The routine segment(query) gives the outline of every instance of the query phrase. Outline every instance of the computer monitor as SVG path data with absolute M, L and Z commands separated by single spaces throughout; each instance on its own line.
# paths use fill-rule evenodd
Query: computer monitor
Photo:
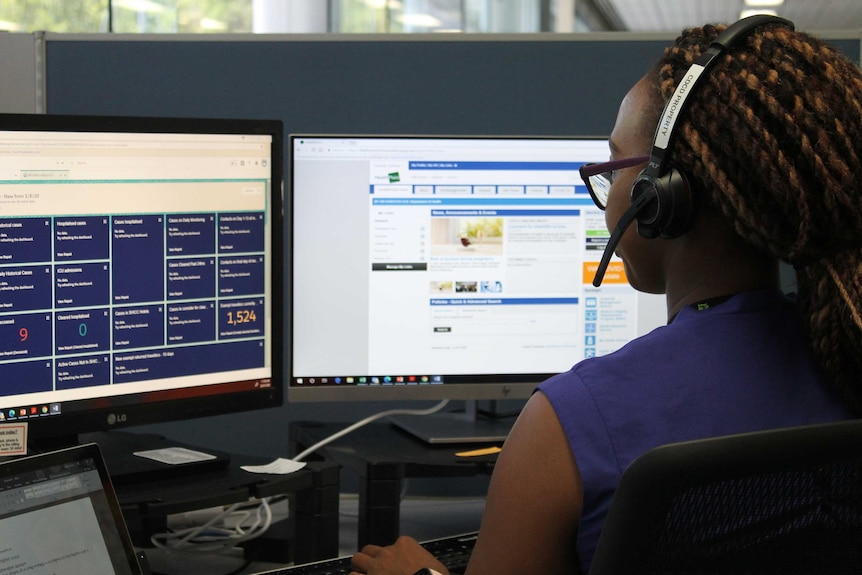
M 283 270 L 282 186 L 283 139 L 280 121 L 250 120 L 58 116 L 37 115 L 0 115 L 0 423 L 24 426 L 31 442 L 70 444 L 82 433 L 278 406 L 283 402 L 282 332 Z
M 541 380 L 567 369 L 583 358 L 607 353 L 667 321 L 664 296 L 640 294 L 628 285 L 621 260 L 613 260 L 600 288 L 590 285 L 609 236 L 603 213 L 594 206 L 577 170 L 585 162 L 608 160 L 609 150 L 606 138 L 339 135 L 291 134 L 289 140 L 288 212 L 292 237 L 288 268 L 290 285 L 288 401 L 298 401 L 526 398 Z

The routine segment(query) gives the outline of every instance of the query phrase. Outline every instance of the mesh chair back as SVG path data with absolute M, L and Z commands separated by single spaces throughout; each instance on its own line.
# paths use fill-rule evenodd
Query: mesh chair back
M 768 574 L 862 573 L 862 419 L 695 441 L 660 447 L 638 458 L 623 475 L 606 522 L 589 575 L 626 574 Z

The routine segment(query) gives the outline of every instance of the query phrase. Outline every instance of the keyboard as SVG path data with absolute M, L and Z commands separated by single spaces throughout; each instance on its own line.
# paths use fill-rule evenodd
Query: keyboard
M 476 531 L 422 542 L 421 545 L 425 548 L 448 568 L 452 575 L 463 575 L 478 534 Z M 326 560 L 287 567 L 265 572 L 258 575 L 346 575 L 350 573 L 350 555 Z

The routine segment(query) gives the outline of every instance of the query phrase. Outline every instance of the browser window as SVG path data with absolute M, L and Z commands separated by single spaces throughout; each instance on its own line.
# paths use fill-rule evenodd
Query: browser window
M 595 138 L 302 137 L 293 137 L 294 300 L 297 304 L 293 312 L 294 376 L 305 378 L 302 385 L 364 382 L 370 384 L 442 383 L 454 375 L 554 373 L 564 371 L 581 358 L 608 353 L 665 321 L 664 297 L 639 294 L 628 285 L 621 262 L 615 259 L 600 289 L 590 285 L 609 235 L 602 212 L 594 206 L 577 170 L 584 162 L 607 160 L 607 140 Z

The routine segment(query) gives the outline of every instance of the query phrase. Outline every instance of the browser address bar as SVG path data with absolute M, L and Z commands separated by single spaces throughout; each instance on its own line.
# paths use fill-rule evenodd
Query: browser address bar
M 267 143 L 262 142 L 246 143 L 184 142 L 164 142 L 160 141 L 148 142 L 113 142 L 109 141 L 101 142 L 81 142 L 69 141 L 47 142 L 43 141 L 37 142 L 0 140 L 0 148 L 11 149 L 126 149 L 130 150 L 141 149 L 228 150 L 245 150 L 254 151 L 264 149 Z

